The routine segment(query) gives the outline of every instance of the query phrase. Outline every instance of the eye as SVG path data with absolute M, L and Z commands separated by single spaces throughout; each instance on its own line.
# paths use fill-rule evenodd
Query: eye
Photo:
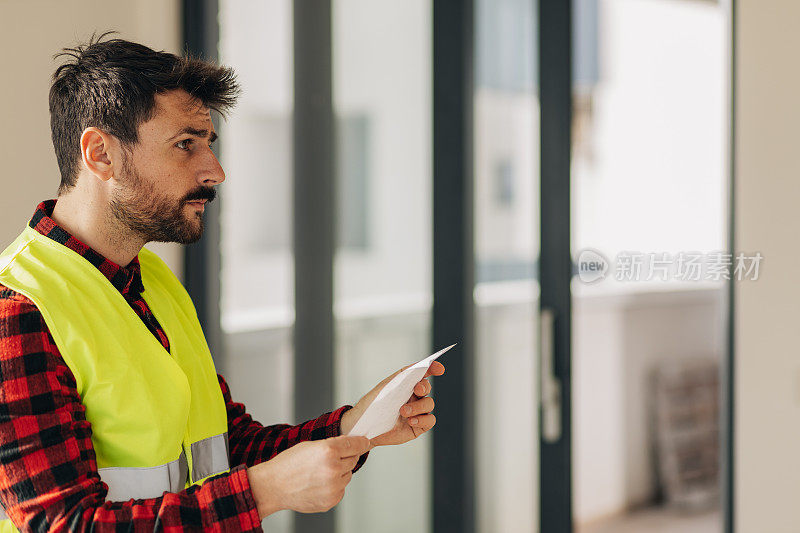
M 175 145 L 175 146 L 180 149 L 188 152 L 193 141 L 192 139 L 185 139 L 180 141 Z

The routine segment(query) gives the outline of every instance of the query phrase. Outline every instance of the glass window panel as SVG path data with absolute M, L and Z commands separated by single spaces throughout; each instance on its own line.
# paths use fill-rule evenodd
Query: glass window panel
M 539 221 L 539 106 L 535 87 L 537 38 L 536 3 L 522 0 L 476 0 L 476 21 L 474 128 L 475 231 L 477 372 L 482 378 L 476 382 L 477 432 L 476 452 L 477 530 L 483 533 L 503 531 L 538 531 L 538 419 L 537 348 Z M 498 428 L 513 428 L 513 438 L 498 439 Z
M 293 374 L 294 272 L 292 246 L 292 118 L 293 95 L 292 6 L 291 0 L 219 0 L 220 47 L 220 61 L 234 68 L 243 89 L 238 105 L 219 127 L 221 162 L 226 172 L 226 181 L 221 187 L 221 245 L 222 261 L 221 320 L 226 343 L 227 359 L 224 370 L 235 400 L 243 402 L 255 419 L 266 425 L 293 421 Z M 291 512 L 283 511 L 266 518 L 263 524 L 266 531 L 289 532 L 292 527 Z
M 611 266 L 605 279 L 592 284 L 573 279 L 573 474 L 575 523 L 581 533 L 648 529 L 653 522 L 668 530 L 722 531 L 719 509 L 719 373 L 724 347 L 725 300 L 723 283 L 700 276 L 695 282 L 676 277 L 677 253 L 686 252 L 710 253 L 726 248 L 728 132 L 728 3 L 678 0 L 640 1 L 618 0 L 583 0 L 577 3 L 575 27 L 584 41 L 577 51 L 592 52 L 588 39 L 594 38 L 597 74 L 577 80 L 574 92 L 572 180 L 572 247 L 575 260 L 588 247 L 602 253 Z M 680 517 L 663 504 L 681 500 L 699 512 Z M 643 509 L 638 512 L 606 519 L 624 509 Z M 692 462 L 691 469 L 680 467 L 681 454 Z M 681 419 L 688 422 L 681 428 L 670 422 Z M 676 374 L 689 380 L 681 385 Z
M 427 0 L 392 2 L 369 0 L 335 0 L 333 6 L 334 107 L 337 133 L 338 239 L 335 260 L 336 396 L 338 403 L 353 403 L 388 374 L 430 353 L 431 265 L 431 2 Z M 374 450 L 364 469 L 355 474 L 342 503 L 337 508 L 337 531 L 361 531 L 391 532 L 429 531 L 431 490 L 430 440 L 428 434 L 406 445 Z M 404 519 L 394 519 L 400 509 Z

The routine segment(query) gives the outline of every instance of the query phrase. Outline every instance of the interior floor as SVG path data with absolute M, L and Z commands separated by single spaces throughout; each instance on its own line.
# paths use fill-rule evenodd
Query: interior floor
M 690 513 L 662 507 L 653 507 L 611 517 L 584 525 L 577 528 L 578 533 L 720 533 L 722 529 L 722 516 L 720 510 L 714 510 L 697 513 Z

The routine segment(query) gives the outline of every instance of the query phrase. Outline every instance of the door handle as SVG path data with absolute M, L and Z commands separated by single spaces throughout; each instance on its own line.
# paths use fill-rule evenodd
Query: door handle
M 542 308 L 540 312 L 540 333 L 539 337 L 540 343 L 540 381 L 541 430 L 543 440 L 548 443 L 556 443 L 561 437 L 562 432 L 561 421 L 561 383 L 555 374 L 555 351 L 554 347 L 555 333 L 555 311 L 550 308 Z

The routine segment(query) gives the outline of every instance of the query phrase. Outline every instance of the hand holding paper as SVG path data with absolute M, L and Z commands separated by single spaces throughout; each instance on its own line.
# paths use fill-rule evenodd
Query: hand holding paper
M 444 366 L 434 360 L 456 345 L 452 345 L 388 377 L 360 400 L 352 410 L 348 411 L 342 421 L 342 433 L 350 435 L 365 436 L 371 439 L 374 445 L 399 444 L 415 438 L 432 427 L 436 418 L 430 413 L 434 406 L 433 399 L 426 395 L 431 391 L 431 384 L 423 378 L 432 375 L 440 375 L 444 373 Z

